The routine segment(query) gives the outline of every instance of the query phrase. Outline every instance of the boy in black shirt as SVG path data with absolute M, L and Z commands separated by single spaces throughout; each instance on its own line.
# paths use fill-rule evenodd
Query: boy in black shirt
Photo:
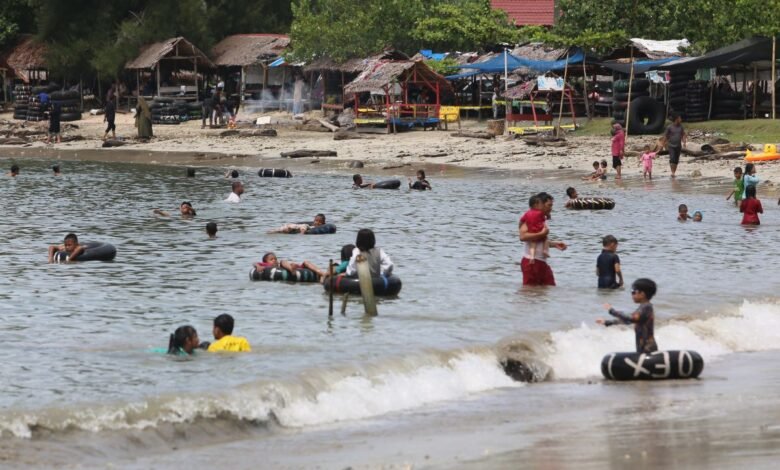
M 596 274 L 598 277 L 598 288 L 602 288 L 613 289 L 622 287 L 623 283 L 623 278 L 620 265 L 620 259 L 616 253 L 618 242 L 616 238 L 611 235 L 607 235 L 602 240 L 603 249 L 601 254 L 597 257 Z

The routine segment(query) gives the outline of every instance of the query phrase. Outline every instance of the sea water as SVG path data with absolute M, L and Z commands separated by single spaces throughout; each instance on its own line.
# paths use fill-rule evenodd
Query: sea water
M 627 328 L 600 328 L 593 320 L 604 315 L 603 302 L 631 310 L 629 284 L 640 276 L 658 282 L 656 338 L 662 349 L 695 349 L 705 358 L 704 381 L 718 361 L 744 351 L 775 351 L 780 343 L 776 269 L 780 211 L 766 200 L 762 227 L 741 228 L 739 212 L 721 196 L 723 187 L 710 180 L 644 181 L 629 178 L 623 185 L 577 183 L 580 194 L 615 198 L 617 205 L 613 211 L 566 211 L 564 190 L 572 182 L 542 174 L 431 168 L 428 172 L 434 191 L 350 190 L 350 176 L 339 171 L 297 172 L 293 179 L 260 178 L 249 168 L 241 168 L 246 191 L 240 204 L 224 203 L 231 186 L 221 170 L 206 167 L 189 179 L 181 167 L 77 162 L 64 164 L 62 177 L 52 177 L 46 161 L 23 161 L 21 176 L 0 183 L 0 301 L 3 307 L 0 350 L 0 449 L 8 449 L 10 462 L 51 463 L 30 457 L 30 443 L 47 444 L 50 453 L 71 462 L 94 459 L 133 459 L 139 452 L 164 458 L 171 449 L 246 440 L 261 442 L 292 431 L 316 433 L 321 426 L 353 426 L 364 421 L 368 433 L 383 426 L 402 427 L 404 413 L 447 413 L 461 404 L 493 406 L 496 392 L 516 397 L 530 387 L 508 379 L 498 363 L 506 350 L 519 351 L 545 367 L 547 383 L 600 379 L 600 359 L 608 352 L 633 349 L 633 332 Z M 398 297 L 379 301 L 379 317 L 365 319 L 359 299 L 349 299 L 345 315 L 328 315 L 328 298 L 321 285 L 251 282 L 248 270 L 268 250 L 296 262 L 310 260 L 324 269 L 361 227 L 375 230 L 378 245 L 390 255 L 405 286 Z M 531 194 L 545 190 L 556 196 L 550 234 L 568 244 L 567 251 L 553 250 L 550 262 L 559 285 L 554 288 L 522 288 L 517 221 Z M 184 359 L 155 353 L 178 325 L 192 324 L 204 340 L 211 339 L 211 321 L 222 312 L 236 317 L 235 334 L 248 337 L 254 352 L 240 355 L 199 354 Z M 105 241 L 118 247 L 116 261 L 47 265 L 45 249 L 73 231 L 84 241 Z M 606 234 L 616 235 L 627 287 L 614 291 L 596 290 L 595 262 Z M 313 236 L 266 234 L 283 223 L 310 220 L 320 211 L 339 228 L 335 235 Z M 704 213 L 703 223 L 675 221 L 679 203 Z M 185 199 L 199 212 L 195 219 L 181 219 L 176 208 Z M 218 239 L 207 240 L 204 225 L 210 220 L 219 223 Z M 155 207 L 170 211 L 171 218 L 152 215 Z M 75 446 L 56 449 L 64 441 Z

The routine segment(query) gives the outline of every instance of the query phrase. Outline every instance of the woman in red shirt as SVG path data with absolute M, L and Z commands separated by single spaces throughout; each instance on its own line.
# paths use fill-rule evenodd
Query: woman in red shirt
M 760 201 L 756 197 L 756 186 L 748 186 L 745 191 L 746 198 L 741 201 L 740 210 L 744 215 L 741 224 L 746 225 L 760 225 L 758 214 L 763 213 L 763 209 Z

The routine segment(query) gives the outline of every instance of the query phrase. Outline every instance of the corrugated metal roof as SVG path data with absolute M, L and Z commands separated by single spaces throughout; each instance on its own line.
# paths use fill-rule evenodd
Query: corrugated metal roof
M 286 35 L 270 34 L 239 34 L 226 37 L 211 49 L 214 62 L 217 66 L 244 66 L 253 65 L 279 57 L 290 43 L 290 39 Z
M 494 9 L 500 9 L 505 10 L 510 19 L 514 20 L 517 25 L 553 25 L 555 20 L 555 0 L 491 0 L 491 4 Z

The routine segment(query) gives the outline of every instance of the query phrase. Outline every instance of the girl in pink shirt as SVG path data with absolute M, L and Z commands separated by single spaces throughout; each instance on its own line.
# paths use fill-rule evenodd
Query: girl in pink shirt
M 622 160 L 624 156 L 625 134 L 619 122 L 612 125 L 612 137 L 611 142 L 613 161 L 613 168 L 617 171 L 616 179 L 621 179 Z
M 658 148 L 651 148 L 650 146 L 646 146 L 642 155 L 641 156 L 640 161 L 643 167 L 643 179 L 652 179 L 653 160 L 657 158 Z

